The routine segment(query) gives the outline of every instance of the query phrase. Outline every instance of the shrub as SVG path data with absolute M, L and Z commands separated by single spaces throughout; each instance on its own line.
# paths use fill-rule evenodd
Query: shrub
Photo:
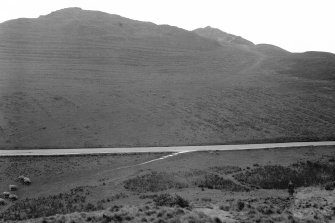
M 204 177 L 204 179 L 200 180 L 199 187 L 205 187 L 211 189 L 227 190 L 234 191 L 245 191 L 246 189 L 246 188 L 235 183 L 231 180 L 229 179 L 225 179 L 216 174 L 206 174 Z
M 275 188 L 280 189 L 287 188 L 287 186 L 290 180 L 295 181 L 296 181 L 297 172 L 289 168 L 281 166 L 274 166 L 268 165 L 266 166 L 257 168 L 250 171 L 245 171 L 247 172 L 235 175 L 234 176 L 235 178 L 241 182 L 262 187 L 262 188 L 267 189 Z
M 255 185 L 265 189 L 287 189 L 289 181 L 292 181 L 297 187 L 304 186 L 309 186 L 313 185 L 324 184 L 331 181 L 335 181 L 335 165 L 327 163 L 315 162 L 308 161 L 292 164 L 291 166 L 287 167 L 276 165 L 269 165 L 261 167 L 256 168 L 252 170 L 242 173 L 234 175 L 235 178 L 241 182 L 251 185 Z
M 230 209 L 230 205 L 224 204 L 225 205 L 220 205 L 219 209 L 225 211 L 229 211 Z
M 312 185 L 323 184 L 331 181 L 335 181 L 335 165 L 333 164 L 318 162 L 306 161 L 308 162 L 303 162 L 299 163 L 298 167 L 296 168 L 299 173 L 299 179 L 300 181 L 296 184 L 303 186 L 308 186 Z
M 57 195 L 53 195 L 45 197 L 32 198 L 21 200 L 17 202 L 0 214 L 0 219 L 3 219 L 5 221 L 13 220 L 13 221 L 29 219 L 30 218 L 46 217 L 58 214 L 63 214 L 75 212 L 96 210 L 97 209 L 95 205 L 90 203 L 86 205 L 86 197 L 88 192 L 88 187 L 78 187 L 73 189 L 68 193 L 61 193 Z
M 245 205 L 245 203 L 243 201 L 239 200 L 236 202 L 236 207 L 238 211 L 240 211 L 244 209 Z
M 95 206 L 91 203 L 88 203 L 85 208 L 84 210 L 88 212 L 90 211 L 94 211 L 95 210 Z
M 155 194 L 147 195 L 145 194 L 143 194 L 138 197 L 141 199 L 152 199 L 157 197 L 159 195 Z
M 174 206 L 178 206 L 182 208 L 190 207 L 189 206 L 189 202 L 180 196 L 178 195 L 173 196 L 167 193 L 163 194 L 162 194 L 155 198 L 154 199 L 155 204 L 158 206 L 167 206 L 171 207 Z
M 178 195 L 176 195 L 175 198 L 175 204 L 180 207 L 183 208 L 189 207 L 189 201 L 188 201 L 180 196 Z
M 137 192 L 156 192 L 166 190 L 172 188 L 182 188 L 187 187 L 187 184 L 178 181 L 171 175 L 163 172 L 157 173 L 159 172 L 151 172 L 153 173 L 142 175 L 143 176 L 138 176 L 134 178 L 126 180 L 124 183 L 124 187 L 129 190 Z
M 155 198 L 153 200 L 157 206 L 174 206 L 174 197 L 171 195 L 167 193 L 163 194 L 162 194 Z
M 222 174 L 226 175 L 238 172 L 242 170 L 240 167 L 234 166 L 214 166 L 216 167 L 211 167 L 210 170 L 220 174 Z
M 208 197 L 205 197 L 201 198 L 201 201 L 206 202 L 211 202 L 212 200 L 212 199 Z
M 335 181 L 331 182 L 329 182 L 325 184 L 325 190 L 334 190 L 335 188 Z

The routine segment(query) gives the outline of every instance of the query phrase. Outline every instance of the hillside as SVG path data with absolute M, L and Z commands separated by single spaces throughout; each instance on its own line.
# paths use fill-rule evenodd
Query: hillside
M 176 27 L 137 21 L 101 12 L 82 10 L 78 8 L 68 8 L 34 19 L 18 19 L 0 23 L 0 148 L 90 147 L 157 146 L 218 144 L 237 142 L 260 142 L 334 139 L 335 121 L 335 60 L 334 55 L 320 52 L 311 52 L 299 54 L 291 53 L 271 45 L 253 45 L 241 37 L 246 44 L 229 40 L 224 44 L 210 37 Z
M 200 36 L 217 41 L 222 44 L 224 45 L 229 44 L 238 44 L 243 45 L 252 46 L 255 44 L 254 43 L 239 36 L 237 36 L 224 32 L 223 31 L 216 28 L 213 28 L 209 26 L 208 26 L 204 28 L 199 28 L 193 31 L 194 32 Z

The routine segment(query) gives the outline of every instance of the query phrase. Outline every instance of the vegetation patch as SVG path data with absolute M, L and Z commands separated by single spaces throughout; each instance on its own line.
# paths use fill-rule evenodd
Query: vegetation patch
M 126 222 L 151 222 L 155 223 L 160 222 L 198 222 L 196 223 L 204 222 L 213 223 L 219 221 L 214 221 L 211 217 L 205 214 L 190 210 L 189 208 L 183 208 L 175 206 L 174 207 L 162 206 L 149 205 L 133 206 L 121 206 L 114 206 L 108 209 L 100 211 L 83 213 L 75 213 L 64 215 L 57 215 L 38 219 L 34 219 L 33 222 L 74 222 Z
M 136 192 L 156 192 L 165 190 L 173 188 L 185 188 L 189 186 L 187 184 L 182 182 L 177 179 L 171 174 L 170 174 L 163 172 L 151 172 L 151 173 L 140 176 L 126 180 L 124 183 L 124 187 L 128 190 Z
M 153 199 L 158 197 L 158 194 L 142 194 L 138 197 L 141 199 Z
M 325 189 L 328 190 L 334 190 L 335 188 L 335 181 L 331 181 L 333 182 L 329 182 L 325 184 Z
M 238 172 L 242 170 L 240 167 L 234 166 L 217 166 L 209 168 L 209 170 L 217 173 L 220 174 L 228 175 L 234 173 Z
M 123 193 L 117 194 L 97 202 L 98 203 L 91 203 L 85 198 L 90 194 L 89 187 L 78 187 L 73 189 L 68 193 L 62 193 L 55 195 L 45 197 L 33 198 L 21 200 L 17 202 L 5 211 L 0 214 L 0 219 L 3 219 L 5 221 L 11 221 L 24 220 L 33 218 L 46 217 L 58 214 L 66 214 L 76 212 L 90 212 L 104 209 L 103 204 L 109 202 L 124 198 L 128 196 Z
M 115 201 L 123 198 L 127 198 L 128 196 L 127 194 L 120 192 L 122 193 L 120 193 L 107 197 L 106 198 L 99 201 L 97 203 L 98 206 L 106 203 Z
M 98 209 L 97 206 L 86 202 L 86 196 L 90 193 L 86 187 L 78 187 L 73 189 L 68 193 L 61 193 L 57 195 L 50 196 L 30 199 L 21 200 L 17 202 L 4 212 L 5 213 L 0 214 L 0 218 L 6 221 L 11 220 L 23 220 L 33 218 L 44 217 L 53 215 L 58 214 L 63 214 L 70 213 L 78 211 L 93 211 Z
M 245 191 L 248 189 L 236 183 L 229 179 L 225 179 L 216 174 L 206 174 L 197 184 L 198 186 L 203 188 L 204 187 L 210 189 L 215 189 L 233 191 Z
M 243 173 L 238 174 L 234 175 L 235 179 L 247 184 L 252 185 L 258 186 L 265 189 L 287 189 L 289 181 L 292 181 L 296 187 L 306 186 L 310 186 L 324 184 L 335 180 L 335 165 L 333 164 L 322 162 L 317 161 L 317 162 L 306 161 L 308 162 L 301 162 L 293 164 L 287 167 L 276 165 L 268 165 L 249 170 Z
M 251 185 L 260 187 L 266 189 L 273 189 L 271 188 L 282 189 L 287 188 L 288 184 L 290 180 L 296 182 L 298 173 L 297 171 L 290 168 L 277 165 L 269 165 L 265 166 L 246 171 L 246 172 L 234 175 L 234 178 L 241 182 Z
M 189 207 L 189 202 L 185 199 L 178 195 L 174 195 L 174 196 L 170 194 L 166 193 L 158 196 L 153 200 L 157 206 L 170 206 L 168 207 L 178 206 L 184 208 Z

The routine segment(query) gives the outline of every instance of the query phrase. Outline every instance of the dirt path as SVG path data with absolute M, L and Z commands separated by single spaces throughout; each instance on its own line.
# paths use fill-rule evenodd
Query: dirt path
M 244 49 L 257 55 L 258 57 L 257 59 L 252 65 L 248 66 L 237 73 L 242 74 L 246 74 L 252 72 L 254 70 L 265 60 L 266 57 L 267 56 L 262 53 L 256 51 L 252 51 L 247 48 Z

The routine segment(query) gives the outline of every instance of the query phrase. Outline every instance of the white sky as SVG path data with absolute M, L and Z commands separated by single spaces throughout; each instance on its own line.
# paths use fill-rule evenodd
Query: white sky
M 300 52 L 312 50 L 321 51 L 335 52 L 335 0 L 163 0 L 56 0 L 1 0 L 0 11 L 0 22 L 21 17 L 34 18 L 67 7 L 81 7 L 82 9 L 97 10 L 120 15 L 129 18 L 144 21 L 149 21 L 158 24 L 168 24 L 191 30 L 209 25 L 230 33 L 241 36 L 255 43 L 266 43 L 273 44 L 293 52 Z

